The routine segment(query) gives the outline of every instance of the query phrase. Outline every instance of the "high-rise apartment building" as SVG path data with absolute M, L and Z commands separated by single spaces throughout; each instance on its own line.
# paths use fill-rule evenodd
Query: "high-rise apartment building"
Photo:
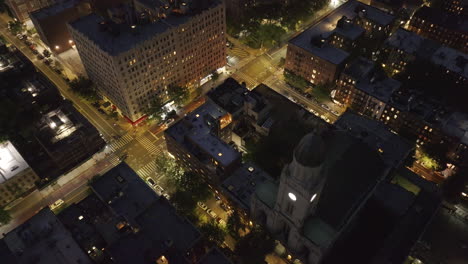
M 136 122 L 145 116 L 145 111 L 154 97 L 167 98 L 167 88 L 171 85 L 177 85 L 195 88 L 207 81 L 212 72 L 220 68 L 224 67 L 226 59 L 225 12 L 224 4 L 218 0 L 206 0 L 180 1 L 175 4 L 164 3 L 160 2 L 156 3 L 142 0 L 135 2 L 135 8 L 120 7 L 112 9 L 110 13 L 111 19 L 106 19 L 94 14 L 79 19 L 69 24 L 69 28 L 79 54 L 89 77 L 97 86 L 103 95 L 112 101 L 119 111 L 132 122 Z

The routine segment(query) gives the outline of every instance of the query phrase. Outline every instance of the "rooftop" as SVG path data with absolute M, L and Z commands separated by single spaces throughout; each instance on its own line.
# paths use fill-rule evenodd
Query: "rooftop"
M 82 250 L 69 233 L 48 207 L 41 210 L 26 222 L 4 236 L 4 240 L 10 250 L 16 257 L 19 263 L 30 263 L 33 259 L 35 264 L 53 264 L 72 263 L 81 264 L 92 263 L 86 254 Z
M 463 78 L 468 79 L 468 55 L 457 50 L 444 46 L 442 46 L 436 50 L 431 59 L 434 64 L 442 66 L 448 70 L 459 75 L 465 77 Z
M 222 184 L 223 187 L 232 199 L 238 203 L 238 206 L 244 209 L 249 209 L 251 204 L 251 199 L 252 195 L 255 191 L 256 186 L 263 183 L 268 180 L 272 180 L 271 176 L 264 171 L 259 167 L 252 163 L 244 163 L 241 167 L 236 170 L 232 175 L 225 180 Z
M 375 66 L 374 62 L 371 61 L 362 57 L 358 57 L 348 65 L 346 67 L 343 72 L 345 74 L 357 80 L 359 80 L 367 77 L 374 70 Z
M 433 53 L 440 47 L 440 44 L 432 40 L 424 38 L 413 32 L 400 28 L 395 32 L 387 39 L 385 43 L 390 46 L 397 48 L 409 54 L 413 54 L 419 57 L 424 58 L 430 58 Z
M 174 208 L 164 199 L 159 199 L 153 203 L 143 212 L 137 217 L 136 221 L 140 231 L 134 234 L 129 234 L 110 246 L 108 250 L 112 256 L 116 263 L 156 263 L 156 260 L 164 256 L 170 263 L 189 263 L 185 258 L 185 254 L 194 244 L 200 236 L 198 230 L 187 220 L 177 215 Z
M 41 19 L 56 15 L 65 10 L 68 9 L 75 7 L 77 3 L 77 1 L 73 0 L 64 0 L 66 1 L 61 1 L 53 5 L 43 8 L 37 10 L 30 13 L 30 16 L 32 16 L 37 19 Z
M 10 141 L 5 141 L 7 142 L 0 143 L 0 184 L 14 177 L 19 173 L 29 168 L 29 166 Z
M 450 115 L 444 123 L 442 127 L 443 131 L 449 135 L 450 135 L 459 139 L 463 144 L 468 145 L 468 116 L 465 114 L 459 112 L 455 112 Z
M 219 126 L 221 129 L 230 124 L 232 121 L 232 116 L 209 99 L 204 104 L 176 123 L 166 130 L 166 133 L 177 141 L 186 145 L 189 150 L 192 149 L 195 155 L 197 150 L 190 146 L 193 144 L 219 163 L 224 166 L 231 164 L 235 160 L 239 159 L 240 155 L 236 150 L 227 144 L 211 132 Z
M 170 15 L 166 18 L 156 21 L 158 22 L 134 25 L 131 23 L 120 23 L 120 24 L 109 21 L 95 14 L 91 14 L 80 18 L 70 23 L 70 27 L 76 30 L 93 42 L 101 49 L 111 55 L 117 55 L 130 50 L 136 46 L 142 45 L 147 41 L 162 33 L 168 32 L 173 28 L 188 22 L 193 17 L 198 14 L 190 12 L 184 15 Z M 209 8 L 217 6 L 219 2 L 213 0 Z
M 332 13 L 322 19 L 288 42 L 318 56 L 323 59 L 335 64 L 341 64 L 349 55 L 349 53 L 325 43 L 321 46 L 312 44 L 314 39 L 327 38 L 336 28 L 340 19 L 345 16 L 347 19 L 352 20 L 358 16 L 360 11 L 365 10 L 363 12 L 365 17 L 381 25 L 389 25 L 395 18 L 389 14 L 374 7 L 369 6 L 354 0 L 350 0 L 343 4 L 332 12 Z M 351 26 L 346 32 L 338 28 L 338 31 L 353 37 L 359 34 L 359 29 Z
M 125 163 L 121 163 L 109 171 L 92 183 L 92 187 L 95 193 L 105 202 L 118 214 L 126 217 L 130 221 L 131 221 L 144 211 L 154 202 L 158 199 L 158 195 Z
M 336 28 L 333 30 L 332 34 L 335 33 L 343 36 L 349 39 L 354 40 L 358 38 L 360 36 L 365 33 L 365 30 L 361 27 L 353 23 L 353 21 L 345 16 L 342 17 L 342 18 L 338 20 Z
M 407 142 L 397 135 L 388 130 L 388 129 L 383 123 L 369 119 L 363 116 L 346 111 L 334 124 L 337 128 L 345 129 L 356 137 L 360 138 L 373 149 L 378 151 L 384 162 L 389 165 L 396 167 L 400 165 L 402 161 L 406 159 L 413 147 Z
M 356 88 L 367 93 L 380 100 L 384 102 L 389 102 L 392 97 L 393 93 L 400 88 L 401 84 L 399 81 L 387 77 L 381 76 L 375 76 L 375 75 L 367 79 L 356 82 Z
M 244 104 L 245 100 L 245 96 L 249 93 L 248 89 L 239 84 L 236 80 L 232 78 L 228 78 L 220 85 L 214 89 L 209 91 L 207 95 L 212 100 L 228 112 L 234 115 L 240 110 L 241 110 Z

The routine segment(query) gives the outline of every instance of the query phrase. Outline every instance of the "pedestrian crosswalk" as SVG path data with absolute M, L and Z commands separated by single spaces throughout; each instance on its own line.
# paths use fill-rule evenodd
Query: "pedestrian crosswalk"
M 228 50 L 228 54 L 235 56 L 241 59 L 249 56 L 249 52 L 246 51 L 238 47 L 231 48 L 233 49 Z
M 151 161 L 147 164 L 138 170 L 137 173 L 140 177 L 145 178 L 150 176 L 156 172 L 156 163 L 153 159 L 153 161 Z
M 127 133 L 127 134 L 111 142 L 109 145 L 110 148 L 115 151 L 116 150 L 120 148 L 121 148 L 126 145 L 131 141 L 133 140 L 133 138 L 131 134 Z
M 159 154 L 161 151 L 161 147 L 160 147 L 156 145 L 149 139 L 145 136 L 140 136 L 142 137 L 137 137 L 137 141 L 151 154 Z
M 247 86 L 247 88 L 249 88 L 251 89 L 257 86 L 258 84 L 258 82 L 254 79 L 248 75 L 240 71 L 238 71 L 232 75 L 233 78 L 240 82 L 245 82 Z
M 109 157 L 108 161 L 114 166 L 117 166 L 121 162 L 118 156 L 113 154 Z

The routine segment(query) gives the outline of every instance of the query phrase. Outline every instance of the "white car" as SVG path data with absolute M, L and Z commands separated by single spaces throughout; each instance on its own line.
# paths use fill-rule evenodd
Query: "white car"
M 212 218 L 216 219 L 217 218 L 217 214 L 215 212 L 210 209 L 206 210 L 206 211 Z
M 209 208 L 202 202 L 197 202 L 198 207 L 199 207 L 203 210 L 205 211 Z
M 62 199 L 58 199 L 58 200 L 51 205 L 50 204 L 50 209 L 53 210 L 59 207 L 65 203 Z

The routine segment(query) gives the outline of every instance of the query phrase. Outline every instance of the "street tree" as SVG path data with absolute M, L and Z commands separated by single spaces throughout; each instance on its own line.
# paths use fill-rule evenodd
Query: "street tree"
M 166 154 L 160 154 L 155 160 L 157 172 L 166 178 L 175 183 L 183 176 L 184 172 L 183 168 L 177 164 L 175 160 L 170 157 Z
M 211 222 L 204 223 L 201 225 L 199 229 L 204 236 L 205 236 L 206 240 L 213 244 L 218 245 L 222 244 L 225 238 L 226 234 L 226 232 L 221 228 L 213 221 L 209 221 Z
M 190 92 L 188 88 L 186 87 L 181 86 L 177 85 L 169 85 L 167 90 L 168 96 L 171 99 L 169 100 L 174 100 L 174 102 L 178 105 L 183 105 L 186 103 L 190 96 Z
M 186 192 L 189 193 L 194 201 L 204 201 L 208 199 L 211 195 L 210 189 L 206 183 L 199 174 L 190 171 L 185 173 L 176 179 L 175 183 L 177 188 Z
M 273 251 L 274 247 L 274 240 L 263 230 L 259 228 L 253 228 L 250 233 L 239 239 L 236 245 L 235 252 L 240 258 L 241 262 L 244 264 L 256 264 L 265 263 L 265 255 Z
M 245 231 L 245 225 L 242 220 L 238 211 L 236 210 L 234 210 L 234 211 L 229 217 L 227 221 L 227 229 L 231 235 L 235 238 L 239 238 L 239 230 Z
M 10 222 L 12 218 L 8 210 L 3 209 L 5 208 L 0 208 L 0 225 L 5 225 L 9 223 L 10 223 Z
M 80 77 L 74 79 L 70 81 L 70 87 L 72 91 L 85 99 L 92 101 L 95 101 L 99 99 L 99 97 L 96 89 L 93 83 L 88 79 L 82 76 L 78 76 Z
M 165 112 L 164 107 L 164 102 L 162 98 L 158 96 L 155 96 L 150 102 L 150 104 L 148 108 L 146 109 L 146 113 L 150 118 L 159 122 L 162 120 L 162 116 L 163 116 Z

